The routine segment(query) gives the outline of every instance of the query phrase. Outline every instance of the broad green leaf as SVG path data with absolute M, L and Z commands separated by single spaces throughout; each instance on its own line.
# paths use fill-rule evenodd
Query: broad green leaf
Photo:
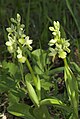
M 25 91 L 24 91 L 20 88 L 15 88 L 13 89 L 8 92 L 8 96 L 9 104 L 18 103 L 19 101 L 19 100 L 23 99 L 26 95 L 25 96 Z
M 4 76 L 0 76 L 0 92 L 5 92 L 9 90 L 14 88 L 16 84 L 15 83 L 11 78 L 6 76 L 5 74 Z
M 32 53 L 33 57 L 37 60 L 39 60 L 40 59 L 41 51 L 40 49 L 36 49 L 38 50 L 34 50 Z
M 64 71 L 64 67 L 57 67 L 59 68 L 55 68 L 49 71 L 49 75 L 53 75 L 51 74 L 55 75 L 57 73 L 63 72 Z
M 34 70 L 36 73 L 37 74 L 43 76 L 43 74 L 46 78 L 47 77 L 49 76 L 45 75 L 45 71 L 47 68 L 47 64 L 49 64 L 50 63 L 48 57 L 47 59 L 47 54 L 44 50 L 38 49 L 34 51 L 33 50 L 32 55 L 34 59 L 33 60 L 33 66 Z
M 52 85 L 53 84 L 49 82 L 44 80 L 45 79 L 41 79 L 41 87 L 45 90 L 50 90 L 50 88 Z
M 9 114 L 10 112 L 11 114 L 19 117 L 23 117 L 25 119 L 36 119 L 30 114 L 29 109 L 30 111 L 30 106 L 25 104 L 19 103 L 15 103 L 15 104 L 8 106 L 7 111 L 8 109 Z
M 14 76 L 16 73 L 16 72 L 20 71 L 18 70 L 18 66 L 13 63 L 4 61 L 2 62 L 2 66 L 4 69 L 8 69 L 8 72 L 12 75 Z M 15 70 L 14 71 L 14 69 L 15 69 Z
M 32 55 L 35 59 L 37 63 L 37 64 L 40 68 L 41 69 L 44 71 L 43 68 L 44 70 L 45 65 L 49 63 L 47 56 L 47 54 L 44 50 L 40 49 L 38 49 L 34 51 L 33 50 Z
M 65 104 L 63 102 L 56 98 L 51 98 L 53 99 L 44 99 L 40 101 L 40 105 L 47 105 L 51 104 L 58 105 L 64 105 L 65 107 Z
M 35 72 L 39 75 L 43 74 L 43 72 L 38 66 L 34 66 L 34 68 Z
M 25 81 L 32 82 L 33 81 L 32 77 L 33 76 L 29 73 L 25 75 Z
M 19 101 L 19 97 L 15 95 L 16 93 L 16 91 L 14 95 L 12 92 L 9 92 L 8 96 L 9 104 L 11 105 L 15 103 L 18 103 Z
M 47 98 L 49 99 L 44 99 L 40 101 L 40 105 L 53 105 L 55 107 L 59 107 L 57 108 L 61 109 L 68 111 L 71 111 L 69 107 L 64 103 L 60 100 L 56 98 Z
M 34 105 L 39 106 L 39 101 L 36 93 L 32 85 L 27 81 L 26 82 L 27 90 L 30 98 L 32 101 Z
M 47 106 L 40 106 L 39 108 L 35 108 L 33 111 L 33 113 L 36 119 L 50 119 L 51 118 L 49 112 L 47 108 Z

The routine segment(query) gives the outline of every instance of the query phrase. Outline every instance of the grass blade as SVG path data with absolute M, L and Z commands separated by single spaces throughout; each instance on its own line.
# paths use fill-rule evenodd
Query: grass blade
M 66 0 L 66 3 L 69 10 L 74 20 L 80 34 L 80 28 L 77 20 L 74 14 L 70 5 L 70 0 Z

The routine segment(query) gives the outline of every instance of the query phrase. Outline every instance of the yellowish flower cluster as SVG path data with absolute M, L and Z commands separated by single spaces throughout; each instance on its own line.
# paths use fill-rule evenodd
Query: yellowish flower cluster
M 53 25 L 55 25 L 53 27 L 49 27 L 50 31 L 52 31 L 52 33 L 54 37 L 54 38 L 49 41 L 49 47 L 50 45 L 49 49 L 50 51 L 49 56 L 50 56 L 54 57 L 52 59 L 54 63 L 55 56 L 58 55 L 58 57 L 63 59 L 66 58 L 68 52 L 69 53 L 70 53 L 70 49 L 68 48 L 70 45 L 69 40 L 64 39 L 66 38 L 61 38 L 60 28 L 60 24 L 57 20 L 57 22 L 54 21 Z
M 8 42 L 7 40 L 6 45 L 7 47 L 9 52 L 12 53 L 16 53 L 18 60 L 20 63 L 24 63 L 26 61 L 26 57 L 24 56 L 23 55 L 23 51 L 22 50 L 25 46 L 28 50 L 32 50 L 32 45 L 31 47 L 32 42 L 33 41 L 29 39 L 29 36 L 26 36 L 24 33 L 24 26 L 25 28 L 24 24 L 21 24 L 21 18 L 19 14 L 17 14 L 17 18 L 16 19 L 12 18 L 11 19 L 11 23 L 12 21 L 11 26 L 12 27 L 7 28 L 8 34 Z

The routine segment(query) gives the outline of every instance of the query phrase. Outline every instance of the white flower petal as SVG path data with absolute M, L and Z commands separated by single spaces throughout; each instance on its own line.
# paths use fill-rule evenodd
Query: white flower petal
M 18 54 L 17 57 L 18 58 L 22 58 L 22 54 Z
M 3 119 L 7 119 L 7 116 L 5 115 L 1 118 Z
M 12 42 L 8 41 L 6 43 L 7 46 L 12 46 Z
M 19 41 L 22 45 L 23 44 L 25 43 L 25 39 L 24 38 L 20 38 Z
M 8 46 L 7 48 L 10 53 L 13 53 L 14 51 L 14 50 L 13 46 Z
M 26 36 L 25 40 L 29 40 L 29 36 Z
M 57 33 L 56 32 L 52 32 L 52 33 L 55 37 Z
M 23 56 L 20 58 L 18 58 L 18 61 L 21 63 L 25 63 L 26 59 L 27 58 Z
M 18 54 L 22 54 L 22 51 L 19 46 L 17 52 Z
M 54 31 L 54 27 L 49 27 L 50 32 L 51 31 Z
M 63 58 L 62 59 L 66 58 L 67 53 L 66 52 L 62 50 L 62 51 L 59 52 L 59 58 Z
M 28 40 L 27 38 L 26 43 L 26 45 L 28 45 L 32 44 L 32 40 Z
M 49 42 L 49 46 L 53 46 L 57 41 L 57 39 L 51 39 Z

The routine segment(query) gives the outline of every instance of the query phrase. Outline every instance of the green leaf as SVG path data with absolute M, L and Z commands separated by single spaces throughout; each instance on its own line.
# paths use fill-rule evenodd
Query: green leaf
M 49 82 L 44 80 L 45 79 L 41 79 L 41 87 L 45 90 L 50 90 L 50 88 L 52 85 L 53 84 Z
M 17 103 L 27 95 L 25 95 L 25 91 L 24 91 L 20 88 L 15 88 L 15 86 L 13 90 L 12 88 L 8 93 L 8 97 L 9 103 L 10 105 L 14 103 Z
M 46 69 L 47 71 L 47 65 L 50 63 L 48 57 L 47 58 L 47 54 L 44 50 L 38 49 L 32 52 L 33 64 L 33 68 L 36 74 L 41 75 L 43 77 L 44 74 L 45 76 L 46 78 L 45 71 Z
M 38 99 L 41 100 L 41 84 L 39 76 L 37 76 L 37 85 L 36 86 Z
M 34 68 L 35 72 L 39 75 L 43 74 L 43 72 L 38 66 L 34 66 Z
M 4 69 L 8 69 L 8 72 L 12 75 L 14 76 L 16 73 L 16 72 L 20 71 L 18 70 L 18 66 L 13 63 L 4 61 L 2 62 L 2 66 Z M 14 69 L 15 69 L 15 70 L 14 71 Z
M 36 93 L 32 85 L 27 81 L 26 80 L 26 84 L 29 96 L 35 106 L 39 106 L 39 101 Z
M 77 119 L 78 119 L 78 105 L 79 101 L 78 88 L 78 84 L 77 80 L 75 76 L 68 65 L 66 59 L 64 59 L 65 66 L 64 75 L 65 82 L 67 90 L 68 96 L 70 100 L 71 105 L 73 108 L 73 117 Z
M 32 82 L 33 81 L 32 77 L 33 76 L 29 73 L 25 75 L 25 81 Z
M 64 104 L 63 103 L 63 102 L 56 98 L 51 98 L 53 99 L 45 99 L 41 100 L 40 105 L 46 105 L 47 103 L 47 105 L 51 104 L 58 105 L 63 105 L 61 104 L 66 105 Z
M 19 96 L 16 96 L 16 94 L 17 90 L 14 95 L 11 91 L 10 91 L 8 95 L 9 104 L 11 105 L 15 103 L 18 103 L 19 99 Z
M 57 73 L 63 72 L 64 71 L 64 67 L 57 67 L 59 68 L 55 68 L 49 71 L 49 75 L 55 75 Z
M 39 108 L 35 108 L 33 111 L 33 113 L 36 118 L 37 119 L 50 119 L 50 115 L 48 110 L 47 107 L 48 106 L 40 106 Z
M 77 74 L 78 72 L 80 75 L 80 67 L 74 62 L 70 62 L 70 63 L 72 67 L 72 69 L 73 67 Z
M 44 99 L 40 101 L 40 105 L 53 105 L 54 107 L 58 107 L 59 108 L 67 111 L 70 112 L 70 108 L 64 103 L 60 100 L 54 97 L 55 98 L 48 99 Z
M 29 105 L 19 103 L 15 103 L 15 104 L 8 106 L 8 109 L 7 107 L 8 112 L 12 114 L 13 115 L 20 117 L 22 117 L 26 119 L 35 119 L 30 113 L 29 111 L 30 107 Z
M 43 71 L 44 71 L 44 67 L 47 66 L 45 65 L 49 63 L 47 56 L 47 54 L 44 50 L 40 49 L 38 49 L 34 51 L 33 50 L 32 55 L 37 63 L 38 67 Z
M 7 75 L 2 75 L 4 76 L 0 76 L 0 92 L 4 92 L 9 91 L 9 90 L 14 88 L 16 84 L 15 83 L 11 78 L 6 76 Z

